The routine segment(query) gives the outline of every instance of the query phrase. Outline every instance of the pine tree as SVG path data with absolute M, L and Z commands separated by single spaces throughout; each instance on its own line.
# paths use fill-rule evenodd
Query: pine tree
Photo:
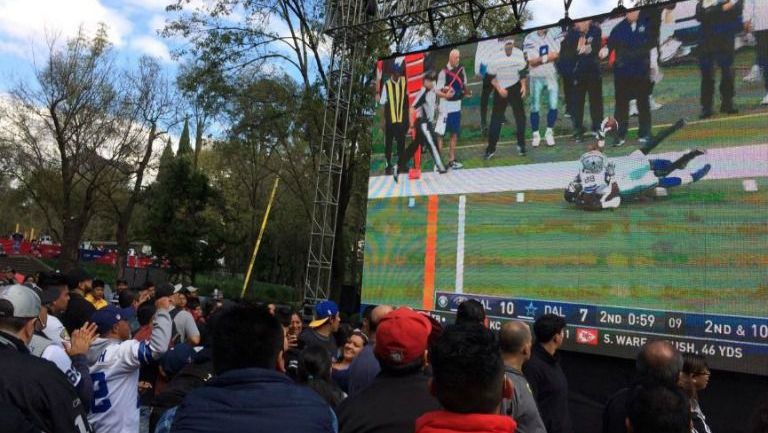
M 180 138 L 178 150 L 176 155 L 180 157 L 188 158 L 191 163 L 194 156 L 194 152 L 191 146 L 190 138 L 189 123 L 187 118 L 184 123 L 183 130 Z
M 170 136 L 167 140 L 166 145 L 160 157 L 159 163 L 158 174 L 158 178 L 164 175 L 168 171 L 168 167 L 174 159 L 174 155 L 171 144 Z
M 188 276 L 194 281 L 196 274 L 214 268 L 222 245 L 219 235 L 221 209 L 216 208 L 221 201 L 218 191 L 211 186 L 208 177 L 203 173 L 193 169 L 191 163 L 184 158 L 177 158 L 172 160 L 164 167 L 164 171 L 149 188 L 147 205 L 148 211 L 145 222 L 146 236 L 151 243 L 154 253 L 169 258 L 173 271 Z

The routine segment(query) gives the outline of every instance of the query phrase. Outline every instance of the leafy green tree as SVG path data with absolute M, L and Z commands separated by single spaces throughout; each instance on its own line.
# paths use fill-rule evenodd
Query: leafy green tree
M 36 68 L 33 81 L 19 83 L 10 90 L 8 104 L 2 109 L 3 127 L 0 131 L 0 145 L 14 149 L 3 164 L 10 169 L 14 178 L 35 202 L 62 244 L 61 267 L 65 272 L 77 265 L 79 243 L 96 213 L 103 184 L 116 178 L 124 157 L 131 151 L 141 126 L 137 123 L 130 88 L 121 81 L 122 75 L 116 64 L 105 26 L 101 25 L 93 38 L 86 35 L 82 29 L 63 45 L 49 40 L 47 60 Z
M 191 162 L 194 152 L 191 146 L 190 138 L 189 121 L 187 117 L 185 119 L 176 155 L 179 158 L 188 158 Z
M 159 159 L 158 172 L 158 177 L 162 176 L 174 159 L 174 155 L 172 147 L 171 139 L 169 136 L 166 141 L 166 144 L 161 154 Z
M 173 271 L 194 281 L 197 274 L 215 268 L 217 259 L 221 256 L 224 243 L 222 227 L 226 225 L 221 206 L 221 195 L 211 186 L 208 176 L 194 169 L 190 161 L 184 158 L 176 158 L 166 167 L 167 171 L 150 186 L 146 192 L 148 212 L 145 224 L 148 239 L 151 243 L 155 254 L 169 259 Z

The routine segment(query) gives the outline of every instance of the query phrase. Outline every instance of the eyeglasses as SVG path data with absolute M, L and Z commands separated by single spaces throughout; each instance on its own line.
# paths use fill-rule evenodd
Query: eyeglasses
M 694 373 L 693 376 L 711 376 L 711 372 L 709 371 L 704 371 L 706 372 L 702 372 Z

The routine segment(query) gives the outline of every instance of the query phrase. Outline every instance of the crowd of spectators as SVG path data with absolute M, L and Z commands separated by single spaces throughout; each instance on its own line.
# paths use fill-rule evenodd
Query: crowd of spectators
M 470 299 L 458 306 L 455 324 L 444 324 L 429 315 L 409 308 L 381 305 L 364 308 L 359 322 L 343 319 L 335 302 L 325 301 L 316 304 L 312 320 L 304 321 L 301 313 L 287 306 L 199 297 L 195 287 L 147 283 L 136 290 L 119 280 L 112 291 L 80 270 L 67 275 L 48 273 L 19 284 L 18 279 L 0 288 L 0 430 L 18 432 L 165 432 L 480 433 L 573 433 L 567 380 L 562 368 L 559 350 L 567 336 L 565 319 L 549 313 L 538 317 L 532 326 L 522 321 L 506 321 L 497 332 L 490 330 L 482 303 Z M 712 433 L 698 396 L 707 388 L 711 372 L 703 355 L 680 354 L 672 343 L 660 340 L 646 343 L 637 356 L 635 381 L 608 399 L 603 418 L 603 433 Z M 768 404 L 756 410 L 751 433 L 768 433 Z

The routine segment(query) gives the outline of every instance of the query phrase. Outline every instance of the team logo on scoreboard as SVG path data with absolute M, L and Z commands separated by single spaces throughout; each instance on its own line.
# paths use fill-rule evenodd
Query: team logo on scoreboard
M 464 296 L 458 296 L 453 298 L 453 302 L 454 306 L 458 308 L 459 305 L 468 300 L 468 298 Z
M 597 329 L 585 328 L 576 328 L 576 342 L 579 344 L 598 346 L 598 341 L 599 332 Z
M 442 308 L 446 308 L 447 307 L 449 302 L 448 297 L 444 295 L 440 295 L 438 298 L 438 306 Z

